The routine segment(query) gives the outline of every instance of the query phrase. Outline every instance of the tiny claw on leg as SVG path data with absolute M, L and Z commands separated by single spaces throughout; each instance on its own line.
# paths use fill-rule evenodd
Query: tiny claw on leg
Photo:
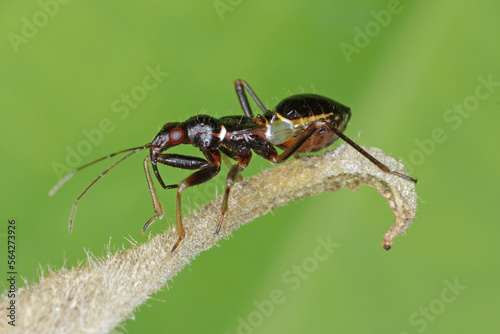
M 386 173 L 398 176 L 403 178 L 416 184 L 417 183 L 417 179 L 415 179 L 407 175 L 402 174 L 398 172 L 393 171 L 389 171 Z
M 147 229 L 157 218 L 161 219 L 163 217 L 161 216 L 157 214 L 157 215 L 152 216 L 145 224 L 142 230 L 142 235 L 144 235 L 146 230 L 147 230 Z
M 173 247 L 171 251 L 172 254 L 176 249 L 182 240 L 184 238 L 179 236 L 178 240 L 177 241 Z
M 218 235 L 220 231 L 224 217 L 224 212 L 223 214 L 222 212 L 221 217 L 217 226 L 215 234 L 217 234 Z

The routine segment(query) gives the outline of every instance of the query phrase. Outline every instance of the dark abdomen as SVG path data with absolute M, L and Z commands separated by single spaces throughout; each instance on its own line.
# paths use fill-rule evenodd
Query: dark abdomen
M 267 112 L 264 116 L 268 120 L 270 128 L 268 131 L 268 140 L 283 149 L 289 147 L 302 132 L 312 123 L 318 120 L 324 120 L 331 124 L 341 131 L 345 129 L 347 123 L 350 117 L 350 108 L 328 98 L 313 94 L 301 94 L 288 97 L 279 103 L 276 107 L 274 111 Z M 322 149 L 332 144 L 338 138 L 329 128 L 321 128 L 304 143 L 298 151 L 300 153 L 314 152 Z

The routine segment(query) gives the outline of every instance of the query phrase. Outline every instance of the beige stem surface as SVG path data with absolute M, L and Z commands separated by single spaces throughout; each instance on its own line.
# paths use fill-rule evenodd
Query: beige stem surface
M 413 183 L 399 177 L 383 173 L 362 155 L 348 146 L 344 145 L 333 151 L 328 151 L 320 155 L 302 157 L 270 169 L 234 185 L 229 200 L 229 208 L 219 235 L 213 234 L 220 216 L 221 195 L 197 212 L 184 218 L 187 236 L 174 253 L 169 253 L 177 238 L 174 228 L 153 237 L 143 244 L 100 258 L 89 256 L 87 265 L 68 269 L 64 268 L 40 279 L 39 283 L 19 290 L 16 299 L 17 311 L 16 330 L 25 333 L 105 333 L 110 331 L 132 314 L 134 310 L 148 299 L 150 295 L 159 290 L 199 253 L 212 247 L 219 240 L 241 226 L 274 209 L 297 199 L 343 188 L 354 190 L 365 184 L 373 187 L 388 200 L 397 220 L 383 238 L 382 247 L 391 247 L 395 236 L 404 232 L 411 224 L 415 216 L 418 197 Z M 392 170 L 406 173 L 403 164 L 376 148 L 365 149 Z M 0 322 L 0 333 L 14 330 L 7 323 L 5 317 Z M 10 300 L 4 299 L 0 304 L 0 309 L 5 310 Z

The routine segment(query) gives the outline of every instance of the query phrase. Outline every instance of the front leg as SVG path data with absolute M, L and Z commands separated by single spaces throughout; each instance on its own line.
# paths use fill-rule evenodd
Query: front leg
M 177 188 L 179 184 L 165 185 L 158 171 L 157 166 L 157 162 L 177 168 L 188 169 L 201 169 L 213 165 L 206 160 L 202 158 L 190 156 L 186 156 L 175 154 L 160 154 L 155 156 L 155 160 L 151 160 L 151 154 L 146 157 L 143 164 L 150 193 L 155 213 L 144 225 L 142 233 L 144 234 L 148 227 L 157 219 L 161 219 L 164 215 L 164 211 L 161 203 L 158 198 L 151 175 L 149 168 L 149 163 L 151 163 L 156 176 L 159 182 L 164 189 L 170 189 Z
M 149 190 L 150 194 L 152 200 L 155 213 L 152 217 L 148 219 L 143 228 L 142 232 L 143 236 L 147 229 L 157 218 L 160 219 L 164 216 L 164 211 L 161 203 L 158 198 L 156 190 L 155 191 L 153 180 L 149 168 L 149 164 L 152 160 L 149 154 L 144 160 L 143 165 L 145 172 Z
M 165 189 L 177 188 L 177 184 L 173 185 L 166 186 L 160 175 L 157 167 L 157 163 L 164 164 L 173 167 L 184 169 L 194 170 L 203 168 L 211 164 L 206 160 L 202 158 L 190 156 L 175 154 L 160 154 L 158 155 L 154 155 L 151 160 L 154 172 L 161 186 Z
M 176 154 L 153 154 L 151 159 L 155 173 L 159 181 L 163 188 L 168 189 L 177 188 L 176 207 L 176 230 L 179 237 L 172 249 L 171 252 L 175 251 L 183 238 L 184 240 L 186 233 L 182 223 L 182 210 L 181 199 L 182 191 L 189 187 L 201 184 L 208 181 L 218 174 L 220 170 L 221 159 L 221 155 L 219 151 L 208 150 L 203 152 L 207 159 Z M 157 167 L 157 163 L 161 163 L 170 166 L 183 169 L 191 169 L 189 170 L 200 169 L 177 184 L 166 186 L 160 176 Z M 150 219 L 154 220 L 158 213 L 157 214 Z

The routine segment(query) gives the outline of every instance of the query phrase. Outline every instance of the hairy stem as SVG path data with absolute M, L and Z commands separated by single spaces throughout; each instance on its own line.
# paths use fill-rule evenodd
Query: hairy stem
M 388 200 L 397 220 L 383 238 L 382 246 L 387 249 L 391 247 L 395 236 L 404 232 L 411 224 L 415 216 L 417 200 L 414 183 L 399 177 L 384 173 L 356 151 L 345 145 L 317 156 L 308 156 L 280 165 L 235 185 L 231 192 L 228 209 L 219 235 L 213 234 L 220 217 L 221 196 L 183 220 L 188 235 L 173 254 L 169 251 L 178 238 L 174 229 L 153 237 L 143 244 L 99 259 L 89 255 L 87 265 L 70 269 L 64 268 L 40 279 L 38 284 L 19 290 L 15 304 L 19 306 L 15 329 L 25 332 L 48 333 L 77 333 L 82 332 L 107 333 L 132 314 L 133 310 L 146 301 L 150 295 L 159 290 L 199 253 L 211 247 L 234 230 L 277 207 L 297 199 L 343 188 L 356 190 L 363 184 L 373 187 Z M 367 151 L 391 169 L 406 174 L 403 164 L 378 149 L 368 147 Z M 0 333 L 13 328 L 3 319 L 0 323 Z M 0 304 L 0 309 L 5 310 L 10 300 L 4 299 Z

